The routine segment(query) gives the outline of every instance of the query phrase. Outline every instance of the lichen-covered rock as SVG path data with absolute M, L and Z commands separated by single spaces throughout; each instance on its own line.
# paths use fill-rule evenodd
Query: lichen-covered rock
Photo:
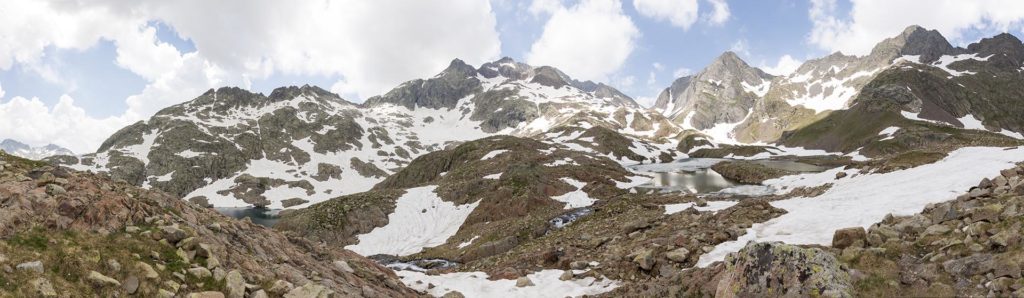
M 752 243 L 727 258 L 725 273 L 717 287 L 716 297 L 735 297 L 776 296 L 799 297 L 815 296 L 834 297 L 853 297 L 852 281 L 848 273 L 844 271 L 834 256 L 817 248 L 805 248 L 779 243 Z

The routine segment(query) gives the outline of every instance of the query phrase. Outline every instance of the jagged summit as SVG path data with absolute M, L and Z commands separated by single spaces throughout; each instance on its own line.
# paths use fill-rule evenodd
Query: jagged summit
M 951 55 L 963 52 L 963 49 L 953 47 L 937 30 L 928 30 L 922 27 L 915 25 L 907 27 L 900 35 L 885 40 L 876 45 L 872 50 L 870 56 L 875 56 L 896 57 L 907 55 L 920 55 L 920 62 L 931 62 L 936 60 L 943 55 Z
M 661 111 L 671 119 L 685 128 L 708 129 L 720 124 L 736 123 L 744 119 L 757 99 L 763 96 L 769 87 L 774 76 L 748 64 L 734 52 L 726 51 L 714 59 L 710 64 L 695 75 L 679 78 L 669 87 L 663 90 L 656 101 L 654 108 Z
M 337 94 L 324 89 L 318 86 L 306 84 L 300 87 L 294 86 L 280 87 L 272 90 L 268 98 L 272 101 L 276 101 L 289 100 L 296 97 L 305 95 L 309 97 L 326 99 L 338 101 L 350 104 L 354 104 L 345 100 Z

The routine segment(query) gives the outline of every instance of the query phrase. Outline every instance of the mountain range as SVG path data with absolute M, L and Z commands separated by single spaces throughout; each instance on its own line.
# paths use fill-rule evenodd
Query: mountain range
M 734 52 L 725 52 L 696 74 L 675 79 L 648 109 L 608 84 L 576 80 L 553 66 L 532 66 L 506 57 L 474 67 L 456 58 L 434 77 L 409 81 L 358 104 L 313 85 L 281 87 L 267 95 L 233 87 L 216 88 L 115 132 L 92 154 L 47 156 L 43 163 L 6 156 L 0 166 L 0 193 L 18 193 L 0 201 L 0 214 L 18 214 L 17 224 L 56 230 L 69 226 L 83 228 L 48 241 L 25 231 L 4 231 L 19 240 L 0 246 L 0 266 L 6 255 L 61 257 L 64 251 L 28 254 L 8 247 L 58 246 L 74 237 L 132 239 L 135 232 L 148 233 L 141 245 L 174 246 L 136 256 L 163 265 L 160 276 L 187 286 L 146 283 L 144 291 L 185 295 L 191 288 L 224 292 L 241 297 L 263 292 L 274 296 L 325 289 L 354 296 L 425 295 L 440 296 L 761 296 L 767 293 L 791 296 L 1005 296 L 1022 294 L 1023 243 L 1012 231 L 1020 228 L 1020 204 L 1024 194 L 1024 105 L 1024 44 L 1011 34 L 1000 34 L 957 48 L 936 31 L 912 25 L 860 57 L 837 53 L 805 62 L 791 74 L 776 77 L 746 63 Z M 278 222 L 270 229 L 255 227 L 251 222 L 223 219 L 216 228 L 201 223 L 217 218 L 209 207 L 272 209 Z M 172 236 L 182 226 L 229 262 L 209 265 L 208 247 Z M 45 291 L 40 280 L 21 273 L 15 277 Z M 133 215 L 130 199 L 138 197 L 146 214 Z M 49 274 L 63 290 L 77 281 Z M 288 244 L 275 250 L 257 239 L 274 239 Z M 0 275 L 0 293 L 26 293 L 23 287 L 12 292 Z M 130 280 L 134 272 L 107 270 L 116 278 Z M 113 194 L 117 200 L 86 203 Z M 104 219 L 133 222 L 103 225 Z M 97 276 L 93 284 L 112 284 Z
M 10 139 L 5 139 L 0 142 L 0 149 L 10 154 L 21 157 L 31 159 L 38 160 L 53 156 L 62 155 L 74 155 L 73 152 L 65 148 L 52 144 L 44 145 L 46 146 L 35 147 Z

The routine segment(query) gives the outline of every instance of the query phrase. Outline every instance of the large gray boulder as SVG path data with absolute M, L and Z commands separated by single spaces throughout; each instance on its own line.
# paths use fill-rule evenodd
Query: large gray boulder
M 730 255 L 727 259 L 725 272 L 717 287 L 716 297 L 805 297 L 814 296 L 837 297 L 852 297 L 853 288 L 850 276 L 840 268 L 840 264 L 833 255 L 816 248 L 806 248 L 774 242 L 776 243 L 751 243 L 738 252 Z

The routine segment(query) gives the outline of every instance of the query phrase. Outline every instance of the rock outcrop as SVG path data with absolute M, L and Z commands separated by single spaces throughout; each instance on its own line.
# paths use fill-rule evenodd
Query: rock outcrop
M 402 285 L 391 271 L 351 252 L 289 236 L 246 221 L 231 219 L 203 207 L 194 205 L 165 192 L 142 189 L 98 175 L 62 169 L 0 153 L 0 260 L 0 296 L 31 297 L 99 296 L 110 297 L 129 295 L 146 296 L 214 297 L 254 297 L 263 286 L 277 280 L 314 287 L 346 297 L 410 297 L 419 295 Z M 352 266 L 352 271 L 335 270 L 334 261 L 343 261 Z M 57 193 L 45 191 L 50 185 L 58 185 L 67 191 Z

